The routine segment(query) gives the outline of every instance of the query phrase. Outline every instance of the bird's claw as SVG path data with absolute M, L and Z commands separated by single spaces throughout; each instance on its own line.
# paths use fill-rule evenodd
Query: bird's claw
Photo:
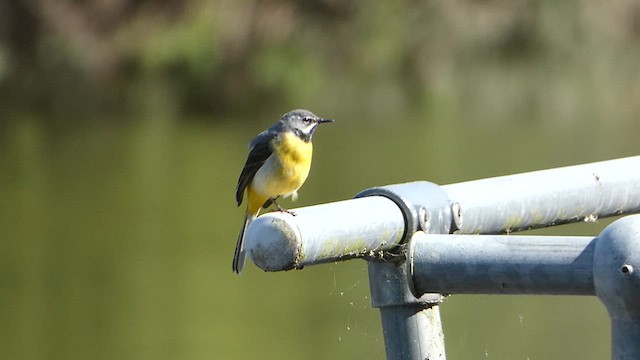
M 280 209 L 279 211 L 287 213 L 293 216 L 296 216 L 296 213 L 292 211 L 285 209 Z
M 296 216 L 296 213 L 292 211 L 286 209 L 282 207 L 274 200 L 273 199 L 273 203 L 276 207 L 278 212 L 284 212 L 289 214 L 293 216 Z

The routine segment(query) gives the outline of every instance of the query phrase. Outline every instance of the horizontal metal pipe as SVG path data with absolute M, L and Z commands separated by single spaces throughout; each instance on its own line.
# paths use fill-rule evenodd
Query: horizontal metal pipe
M 595 221 L 597 218 L 640 211 L 640 156 L 627 158 L 440 186 L 425 182 L 416 182 L 369 189 L 360 194 L 361 198 L 295 209 L 296 216 L 280 212 L 268 213 L 257 218 L 247 229 L 246 244 L 248 254 L 261 269 L 269 271 L 286 270 L 307 265 L 357 257 L 382 257 L 418 229 L 433 233 L 454 232 L 458 234 L 494 234 L 555 225 L 575 221 Z
M 494 234 L 580 221 L 594 221 L 598 218 L 640 211 L 640 156 L 626 158 L 485 179 L 442 186 L 451 202 L 455 204 L 457 233 L 466 234 Z
M 593 256 L 596 239 L 591 237 L 547 236 L 466 235 L 438 235 L 419 232 L 413 236 L 410 244 L 407 264 L 408 272 L 413 279 L 413 290 L 417 297 L 425 293 L 458 294 L 544 294 L 567 295 L 594 295 L 593 270 Z
M 330 262 L 357 257 L 381 257 L 386 252 L 395 248 L 402 239 L 405 229 L 405 219 L 399 207 L 390 199 L 379 196 L 367 197 L 295 209 L 291 210 L 295 215 L 284 212 L 273 212 L 260 216 L 251 223 L 246 234 L 246 251 L 257 266 L 266 271 L 277 271 L 303 267 L 307 265 Z

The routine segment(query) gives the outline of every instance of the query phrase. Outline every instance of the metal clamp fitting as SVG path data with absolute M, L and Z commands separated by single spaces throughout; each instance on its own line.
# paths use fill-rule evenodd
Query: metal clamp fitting
M 452 218 L 450 202 L 447 195 L 439 185 L 425 181 L 412 182 L 371 188 L 364 190 L 356 195 L 355 198 L 371 196 L 382 196 L 390 199 L 400 208 L 403 214 L 405 222 L 405 228 L 402 243 L 407 243 L 411 237 L 415 232 L 420 230 L 430 233 L 438 233 L 445 234 L 451 231 Z

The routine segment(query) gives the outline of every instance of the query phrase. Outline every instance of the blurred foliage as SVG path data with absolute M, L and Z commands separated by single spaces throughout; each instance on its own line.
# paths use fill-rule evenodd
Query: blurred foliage
M 601 2 L 503 1 L 407 1 L 345 2 L 330 0 L 295 1 L 291 0 L 131 1 L 25 1 L 9 0 L 0 5 L 0 95 L 3 113 L 27 111 L 60 116 L 145 111 L 158 106 L 158 96 L 168 112 L 197 114 L 220 113 L 246 113 L 253 109 L 271 109 L 274 103 L 298 104 L 310 98 L 320 99 L 333 107 L 361 109 L 362 117 L 395 117 L 389 109 L 446 103 L 463 110 L 460 116 L 478 116 L 480 120 L 490 120 L 526 109 L 536 118 L 568 121 L 583 110 L 574 105 L 589 97 L 594 107 L 583 111 L 625 117 L 640 106 L 636 101 L 620 109 L 616 99 L 640 96 L 640 74 L 635 70 L 640 49 L 640 4 L 628 1 Z

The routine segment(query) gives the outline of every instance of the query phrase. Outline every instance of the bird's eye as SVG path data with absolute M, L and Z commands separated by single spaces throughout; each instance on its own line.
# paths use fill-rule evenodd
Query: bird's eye
M 306 124 L 310 123 L 312 120 L 313 119 L 309 118 L 306 117 L 301 120 Z

